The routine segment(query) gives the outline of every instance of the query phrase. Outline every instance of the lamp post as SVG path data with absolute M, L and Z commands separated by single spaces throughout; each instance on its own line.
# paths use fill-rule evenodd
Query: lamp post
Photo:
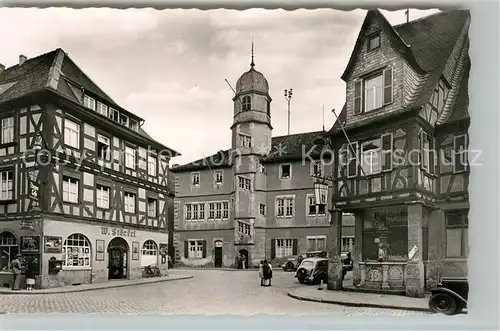
M 290 108 L 290 102 L 292 98 L 293 94 L 293 89 L 289 88 L 291 89 L 285 89 L 284 92 L 285 100 L 287 101 L 288 107 L 288 135 L 290 135 L 290 115 L 291 117 Z

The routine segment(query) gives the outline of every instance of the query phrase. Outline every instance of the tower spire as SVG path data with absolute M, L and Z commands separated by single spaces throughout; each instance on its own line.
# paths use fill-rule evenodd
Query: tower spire
M 251 64 L 250 64 L 252 68 L 255 66 L 254 59 L 254 47 L 253 36 L 252 39 L 251 54 Z

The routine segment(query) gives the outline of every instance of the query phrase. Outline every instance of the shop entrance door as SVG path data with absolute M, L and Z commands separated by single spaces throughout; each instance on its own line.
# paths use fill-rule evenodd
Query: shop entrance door
M 108 248 L 108 279 L 126 279 L 128 275 L 127 271 L 128 249 L 128 244 L 123 238 L 117 237 L 110 241 Z

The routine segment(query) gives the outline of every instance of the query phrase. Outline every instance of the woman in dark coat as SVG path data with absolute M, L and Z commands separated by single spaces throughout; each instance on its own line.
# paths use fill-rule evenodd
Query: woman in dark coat
M 266 260 L 263 261 L 262 272 L 265 285 L 263 286 L 271 286 L 272 272 L 272 268 L 270 263 Z

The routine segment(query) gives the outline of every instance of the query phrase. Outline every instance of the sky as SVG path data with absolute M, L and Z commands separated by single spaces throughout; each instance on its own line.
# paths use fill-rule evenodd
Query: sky
M 225 79 L 235 88 L 237 79 L 250 68 L 251 45 L 254 40 L 255 69 L 264 74 L 270 85 L 273 136 L 287 135 L 287 104 L 283 90 L 291 88 L 295 91 L 291 101 L 291 134 L 322 130 L 324 109 L 325 129 L 330 129 L 336 119 L 331 109 L 340 111 L 345 101 L 345 84 L 340 78 L 347 64 L 367 10 L 343 11 L 328 9 L 287 11 L 279 10 L 251 9 L 243 11 L 229 10 L 176 10 L 91 8 L 87 9 L 55 8 L 44 9 L 28 8 L 0 8 L 0 46 L 0 62 L 7 67 L 17 64 L 20 53 L 30 58 L 61 47 L 93 81 L 121 106 L 145 119 L 144 128 L 153 138 L 183 155 L 172 160 L 170 164 L 184 164 L 231 147 L 231 126 L 233 118 L 233 93 Z M 392 25 L 406 22 L 404 10 L 392 11 L 381 11 Z M 422 10 L 410 9 L 410 20 L 433 14 L 439 10 Z

